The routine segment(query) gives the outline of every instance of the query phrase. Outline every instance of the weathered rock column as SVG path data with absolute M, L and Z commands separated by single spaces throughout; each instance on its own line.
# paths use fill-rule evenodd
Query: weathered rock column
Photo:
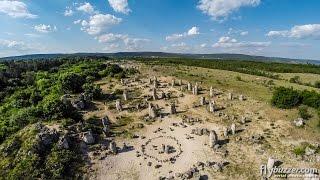
M 193 95 L 198 95 L 198 86 L 196 84 L 193 88 Z
M 223 131 L 224 137 L 226 137 L 227 139 L 229 131 L 228 127 L 225 127 Z
M 173 79 L 171 83 L 171 86 L 174 87 L 175 85 L 175 80 Z
M 122 111 L 123 108 L 122 107 L 121 101 L 120 100 L 116 100 L 116 108 L 118 111 Z
M 156 88 L 153 88 L 152 93 L 153 100 L 157 100 L 158 99 L 157 96 Z
M 231 128 L 232 135 L 235 135 L 236 133 L 236 125 L 233 123 L 230 128 Z
M 117 154 L 118 153 L 116 144 L 113 140 L 111 143 L 110 141 L 109 147 L 110 151 L 114 154 Z
M 108 117 L 105 117 L 101 119 L 103 127 L 103 131 L 105 134 L 109 134 L 110 130 L 110 123 Z
M 215 107 L 213 106 L 215 106 L 213 102 L 209 102 L 209 112 L 213 113 L 215 111 Z
M 209 144 L 210 148 L 212 148 L 217 144 L 218 138 L 216 132 L 213 130 L 211 130 L 209 136 Z
M 128 94 L 127 90 L 124 90 L 123 93 L 123 97 L 126 102 L 128 99 Z
M 170 114 L 176 114 L 176 110 L 175 103 L 171 103 L 170 106 Z
M 155 107 L 150 103 L 149 104 L 148 110 L 149 112 L 149 117 L 154 118 L 157 116 Z
M 182 80 L 179 80 L 178 82 L 179 86 L 182 86 Z
M 244 101 L 245 99 L 246 98 L 242 95 L 239 95 L 239 99 L 240 101 Z
M 155 80 L 153 83 L 154 88 L 157 88 L 158 86 L 158 82 Z
M 230 93 L 228 95 L 228 100 L 232 100 L 233 99 L 233 95 L 234 94 Z
M 214 91 L 212 86 L 211 85 L 209 95 L 210 97 L 214 97 Z
M 200 97 L 200 105 L 203 106 L 205 105 L 205 97 Z
M 190 82 L 188 82 L 187 87 L 188 91 L 192 91 L 192 86 Z

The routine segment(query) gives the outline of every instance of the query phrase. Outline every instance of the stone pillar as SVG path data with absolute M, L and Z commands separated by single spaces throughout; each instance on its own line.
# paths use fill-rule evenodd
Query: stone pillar
M 276 160 L 274 158 L 270 157 L 268 159 L 267 165 L 267 169 L 272 169 L 274 166 Z
M 244 101 L 245 99 L 243 95 L 239 95 L 239 99 L 240 101 Z
M 103 127 L 103 130 L 105 134 L 109 134 L 110 130 L 110 123 L 108 117 L 105 117 L 101 119 Z
M 182 80 L 179 80 L 178 83 L 180 87 L 182 84 Z
M 218 138 L 216 132 L 213 130 L 211 130 L 209 136 L 209 144 L 210 148 L 212 148 L 217 144 Z
M 157 78 L 158 77 L 154 76 L 154 81 L 157 82 Z
M 152 84 L 152 81 L 150 77 L 149 80 L 149 84 Z
M 205 97 L 200 97 L 200 105 L 203 106 L 205 105 Z
M 232 100 L 233 99 L 233 95 L 234 94 L 230 93 L 228 95 L 228 100 Z
M 229 131 L 228 127 L 225 127 L 223 131 L 224 137 L 228 137 L 228 133 Z
M 169 154 L 169 146 L 167 145 L 165 145 L 165 150 L 163 151 L 167 154 Z
M 157 100 L 157 95 L 156 88 L 153 88 L 152 93 L 153 100 Z
M 231 126 L 232 135 L 235 135 L 236 133 L 236 125 L 233 123 Z
M 161 94 L 161 99 L 165 99 L 166 97 L 165 93 L 162 91 Z
M 188 82 L 187 87 L 188 87 L 188 91 L 192 91 L 192 86 L 190 82 Z
M 196 84 L 193 88 L 193 95 L 198 95 L 198 86 Z
M 117 147 L 115 142 L 113 140 L 111 143 L 110 141 L 109 147 L 110 151 L 114 154 L 115 154 L 119 153 L 117 151 Z
M 126 102 L 128 99 L 128 94 L 127 90 L 124 90 L 123 93 L 123 97 Z
M 118 111 L 122 111 L 122 105 L 120 100 L 116 100 L 116 108 Z
M 122 79 L 120 80 L 121 84 L 124 84 L 124 79 L 120 78 Z
M 214 103 L 213 102 L 209 102 L 209 112 L 213 113 L 215 110 Z
M 171 86 L 174 87 L 175 85 L 175 80 L 173 79 L 171 83 Z
M 213 98 L 214 94 L 213 87 L 211 85 L 210 90 L 209 94 L 211 98 L 212 96 Z
M 158 86 L 158 82 L 155 80 L 153 83 L 154 88 L 157 88 Z
M 244 124 L 246 123 L 246 118 L 247 117 L 243 116 L 241 118 L 241 123 Z
M 174 103 L 170 104 L 170 114 L 176 114 L 176 108 Z
M 149 117 L 154 118 L 156 117 L 156 110 L 154 106 L 150 103 L 149 104 L 148 110 L 149 112 Z

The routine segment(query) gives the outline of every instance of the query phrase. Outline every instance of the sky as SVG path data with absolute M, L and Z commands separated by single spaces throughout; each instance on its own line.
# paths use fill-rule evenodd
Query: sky
M 172 0 L 44 0 L 0 0 L 0 57 L 40 53 L 114 52 L 135 51 L 157 51 L 179 53 L 240 53 L 244 54 L 320 60 L 320 0 L 314 0 Z

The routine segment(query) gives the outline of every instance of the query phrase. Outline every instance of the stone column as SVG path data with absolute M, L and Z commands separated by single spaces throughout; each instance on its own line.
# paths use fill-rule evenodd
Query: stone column
M 188 82 L 187 87 L 188 87 L 188 91 L 192 91 L 192 86 L 190 82 Z
M 198 95 L 198 86 L 196 84 L 193 88 L 193 95 Z
M 217 144 L 218 138 L 216 132 L 213 130 L 211 130 L 209 136 L 209 144 L 210 148 L 212 148 Z
M 170 104 L 170 114 L 176 114 L 176 108 L 174 103 Z
M 153 100 L 157 100 L 157 95 L 156 88 L 153 88 L 152 92 Z
M 235 135 L 236 133 L 236 125 L 233 123 L 231 126 L 232 135 Z
M 118 111 L 122 111 L 122 105 L 120 100 L 116 100 L 116 108 Z
M 117 154 L 118 152 L 117 151 L 117 147 L 115 142 L 113 140 L 111 143 L 110 141 L 109 148 L 113 154 Z
M 228 95 L 228 100 L 232 100 L 233 99 L 233 95 L 234 94 L 230 93 Z
M 211 85 L 210 90 L 209 94 L 211 98 L 212 96 L 213 98 L 214 94 L 213 87 Z
M 123 97 L 126 102 L 128 99 L 128 94 L 127 90 L 124 90 L 123 93 Z
M 178 83 L 180 87 L 182 84 L 182 80 L 179 80 Z
M 239 98 L 240 101 L 244 101 L 245 99 L 243 95 L 240 95 Z
M 152 84 L 152 81 L 150 77 L 149 80 L 149 84 Z
M 154 118 L 156 117 L 156 110 L 154 106 L 150 103 L 149 104 L 149 108 L 148 106 L 149 113 L 149 117 Z
M 205 105 L 205 97 L 200 97 L 200 105 L 203 106 Z
M 171 86 L 174 87 L 175 85 L 175 80 L 173 79 L 171 83 Z
M 158 83 L 159 82 L 155 81 L 153 83 L 154 88 L 157 88 L 158 87 Z
M 228 127 L 225 127 L 223 131 L 224 137 L 228 137 L 228 133 L 229 131 Z
M 209 102 L 209 112 L 213 113 L 215 110 L 214 103 L 213 102 Z
M 120 83 L 121 81 L 121 84 L 124 84 L 124 81 L 121 77 Z

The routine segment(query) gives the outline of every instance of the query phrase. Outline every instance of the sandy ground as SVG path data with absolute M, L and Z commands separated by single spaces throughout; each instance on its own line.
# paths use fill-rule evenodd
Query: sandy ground
M 218 162 L 229 162 L 222 172 L 217 172 L 210 167 L 200 171 L 200 175 L 207 175 L 207 179 L 227 179 L 231 178 L 250 179 L 255 179 L 260 178 L 259 173 L 260 165 L 266 163 L 268 157 L 274 157 L 284 162 L 287 167 L 315 167 L 320 168 L 319 162 L 310 162 L 302 161 L 298 158 L 294 156 L 290 150 L 294 144 L 304 140 L 293 138 L 289 130 L 292 126 L 289 121 L 285 121 L 286 115 L 274 110 L 266 104 L 247 97 L 247 101 L 231 100 L 227 100 L 227 92 L 223 92 L 213 98 L 209 97 L 209 88 L 199 84 L 202 89 L 200 95 L 193 95 L 187 91 L 181 91 L 179 86 L 172 87 L 168 84 L 174 78 L 158 76 L 160 86 L 157 90 L 159 96 L 161 91 L 166 93 L 171 92 L 173 97 L 169 100 L 161 100 L 151 101 L 154 105 L 158 105 L 161 109 L 161 113 L 165 114 L 169 112 L 169 108 L 168 104 L 175 101 L 178 113 L 174 115 L 166 115 L 163 117 L 158 117 L 154 123 L 144 123 L 144 128 L 133 132 L 139 137 L 133 139 L 115 138 L 118 148 L 121 149 L 124 142 L 132 149 L 121 151 L 116 155 L 108 155 L 104 158 L 92 155 L 93 151 L 89 155 L 92 165 L 91 179 L 139 179 L 144 180 L 159 179 L 160 176 L 170 177 L 175 175 L 175 173 L 183 173 L 199 162 L 205 162 L 209 161 Z M 106 105 L 100 102 L 95 102 L 97 109 L 90 111 L 85 114 L 86 118 L 94 116 L 101 117 L 108 116 L 111 122 L 117 122 L 117 117 L 121 116 L 142 117 L 148 114 L 148 109 L 133 112 L 126 110 L 119 112 L 115 110 L 108 110 Z M 214 150 L 207 145 L 209 142 L 209 135 L 198 136 L 190 133 L 196 128 L 206 128 L 217 132 L 219 140 L 226 140 L 227 144 L 222 144 L 219 150 Z M 117 82 L 116 88 L 126 89 L 130 91 L 136 88 L 141 91 L 140 97 L 134 97 L 142 100 L 144 95 L 151 95 L 151 90 L 154 85 L 149 85 L 147 78 L 144 78 L 139 82 L 128 83 L 127 85 L 121 85 Z M 193 107 L 198 104 L 201 96 L 206 97 L 206 101 L 214 99 L 219 107 L 223 107 L 226 109 L 213 113 L 208 113 L 207 106 Z M 152 158 L 142 154 L 142 145 L 145 145 L 148 140 L 152 141 L 146 147 L 145 153 L 163 160 L 179 154 L 174 163 L 168 162 L 159 162 Z M 228 137 L 223 137 L 222 133 L 224 128 L 228 127 L 235 122 L 238 131 L 236 135 L 231 135 Z M 183 115 L 194 118 L 199 118 L 203 122 L 197 122 L 192 125 L 183 123 L 187 126 L 185 127 L 181 125 Z M 162 144 L 173 146 L 176 152 L 168 154 L 159 154 Z M 256 143 L 252 141 L 253 136 L 263 136 L 263 139 Z M 241 117 L 247 117 L 246 123 L 241 122 Z M 154 74 L 145 74 L 143 76 L 152 78 Z M 101 87 L 105 91 L 109 90 L 105 85 Z M 130 106 L 125 101 L 124 107 Z M 314 137 L 315 141 L 319 140 L 319 137 Z M 222 152 L 228 152 L 226 157 Z M 173 127 L 173 123 L 180 124 Z M 181 146 L 181 154 L 178 147 Z M 186 80 L 182 83 L 186 85 Z M 236 99 L 239 94 L 235 94 Z M 174 137 L 177 141 L 173 140 Z

